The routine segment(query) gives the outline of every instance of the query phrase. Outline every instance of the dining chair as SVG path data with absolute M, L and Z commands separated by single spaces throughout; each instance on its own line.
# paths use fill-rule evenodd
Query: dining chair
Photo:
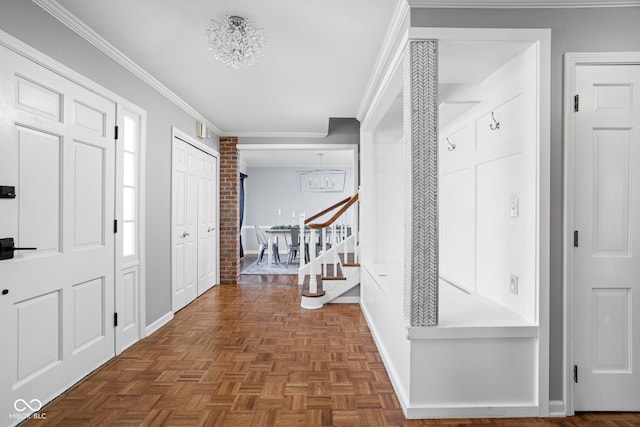
M 259 264 L 263 258 L 264 252 L 268 247 L 268 239 L 265 233 L 259 226 L 255 225 L 256 237 L 259 245 L 258 252 L 258 258 L 256 264 Z M 277 264 L 280 263 L 278 243 L 278 238 L 279 237 L 275 236 L 275 240 L 272 244 L 272 248 L 271 249 L 273 258 Z
M 292 227 L 290 230 L 290 237 L 291 241 L 287 242 L 288 250 L 287 261 L 286 265 L 288 266 L 291 261 L 295 260 L 296 257 L 300 250 L 300 245 L 299 238 L 300 232 L 299 227 Z M 287 241 L 286 234 L 285 235 L 285 241 Z

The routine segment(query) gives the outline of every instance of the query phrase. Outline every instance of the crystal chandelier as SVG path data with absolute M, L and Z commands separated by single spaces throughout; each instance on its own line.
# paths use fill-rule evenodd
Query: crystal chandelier
M 323 154 L 318 154 L 320 157 L 320 169 L 311 171 L 298 171 L 299 185 L 299 192 L 343 192 L 346 178 L 346 170 L 325 169 L 323 165 Z
M 232 16 L 226 15 L 222 20 L 218 21 L 211 19 L 210 25 L 207 29 L 207 39 L 209 43 L 209 50 L 214 53 L 215 58 L 224 64 L 234 69 L 249 68 L 255 63 L 257 55 L 263 55 L 266 48 L 266 38 L 263 29 L 258 27 L 249 19 L 237 16 Z

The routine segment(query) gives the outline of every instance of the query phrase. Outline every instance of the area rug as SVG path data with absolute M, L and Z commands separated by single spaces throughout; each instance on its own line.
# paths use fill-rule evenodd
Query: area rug
M 297 261 L 290 263 L 288 267 L 286 264 L 286 256 L 282 263 L 268 265 L 267 256 L 264 256 L 263 261 L 258 264 L 257 261 L 242 270 L 239 274 L 248 275 L 294 275 L 298 274 L 299 264 Z

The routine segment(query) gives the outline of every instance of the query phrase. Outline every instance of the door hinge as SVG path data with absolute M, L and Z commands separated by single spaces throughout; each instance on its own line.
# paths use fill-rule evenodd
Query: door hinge
M 574 230 L 573 241 L 573 246 L 575 247 L 579 247 L 579 234 L 578 230 Z
M 116 313 L 118 312 L 114 313 L 114 327 L 117 327 L 118 325 L 118 313 Z
M 118 221 L 116 218 L 114 221 L 114 226 L 113 230 L 115 230 L 112 232 L 117 233 L 118 231 Z
M 574 97 L 574 112 L 578 112 L 579 110 L 579 96 L 577 93 Z
M 577 383 L 578 383 L 578 366 L 576 365 L 574 365 L 573 374 L 574 378 L 574 382 Z
M 115 126 L 114 137 L 115 140 L 118 140 L 119 134 L 119 127 L 117 126 Z

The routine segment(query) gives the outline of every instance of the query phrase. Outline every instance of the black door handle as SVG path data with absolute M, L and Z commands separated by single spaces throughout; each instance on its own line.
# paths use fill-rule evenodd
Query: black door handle
M 19 248 L 14 246 L 14 238 L 0 238 L 0 260 L 12 259 L 14 256 L 14 251 L 19 250 L 38 250 L 34 247 L 24 248 Z

